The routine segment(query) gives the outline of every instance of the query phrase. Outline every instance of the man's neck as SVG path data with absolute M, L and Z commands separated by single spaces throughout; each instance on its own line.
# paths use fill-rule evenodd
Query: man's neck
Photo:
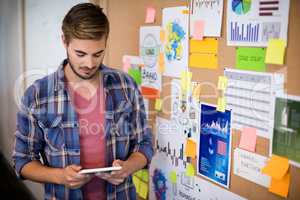
M 96 73 L 91 79 L 85 80 L 77 76 L 73 71 L 68 63 L 64 68 L 64 73 L 69 86 L 74 90 L 84 97 L 88 99 L 95 93 L 100 84 L 100 73 Z

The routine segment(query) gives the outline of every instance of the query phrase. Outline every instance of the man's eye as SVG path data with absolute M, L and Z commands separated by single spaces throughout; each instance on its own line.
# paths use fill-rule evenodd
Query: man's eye
M 77 54 L 78 57 L 83 57 L 85 55 L 83 54 Z
M 94 57 L 98 58 L 99 56 L 100 58 L 101 54 L 96 54 L 98 55 L 94 55 Z

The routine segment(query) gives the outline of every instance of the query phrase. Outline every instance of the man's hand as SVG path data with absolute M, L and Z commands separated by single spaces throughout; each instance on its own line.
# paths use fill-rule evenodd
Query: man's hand
M 92 177 L 92 176 L 84 174 L 81 174 L 77 173 L 81 170 L 81 166 L 75 165 L 70 165 L 61 170 L 61 176 L 60 183 L 71 189 L 75 189 L 79 188 L 89 181 Z
M 110 172 L 112 173 L 97 173 L 96 176 L 109 182 L 114 185 L 118 185 L 122 183 L 126 177 L 128 177 L 131 173 L 130 167 L 128 162 L 126 161 L 119 160 L 115 160 L 112 165 L 115 166 L 121 166 L 122 168 L 121 170 Z

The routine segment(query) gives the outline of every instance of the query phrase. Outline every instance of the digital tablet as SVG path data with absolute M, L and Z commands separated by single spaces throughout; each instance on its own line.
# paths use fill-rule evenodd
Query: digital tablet
M 109 167 L 101 168 L 85 169 L 79 171 L 79 174 L 86 174 L 95 173 L 108 172 L 121 170 L 123 168 L 120 166 L 117 166 L 113 167 Z

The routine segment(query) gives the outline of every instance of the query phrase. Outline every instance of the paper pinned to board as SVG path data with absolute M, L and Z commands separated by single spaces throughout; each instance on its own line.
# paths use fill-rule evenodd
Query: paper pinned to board
M 267 50 L 266 49 L 266 54 L 265 63 L 282 65 L 284 63 L 284 59 L 286 44 L 288 43 L 284 40 L 280 39 L 269 39 Z
M 180 74 L 180 78 L 181 88 L 183 92 L 190 92 L 191 90 L 191 85 L 192 73 L 188 71 L 182 71 Z
M 238 47 L 236 50 L 236 67 L 237 69 L 248 70 L 265 72 L 266 71 L 265 58 L 266 52 L 265 48 L 260 48 Z
M 286 198 L 288 195 L 290 183 L 290 173 L 288 172 L 281 180 L 277 180 L 274 178 L 271 179 L 271 183 L 269 189 L 269 191 L 273 193 L 281 196 Z
M 176 170 L 175 172 L 174 170 L 169 173 L 169 178 L 171 183 L 176 184 L 177 182 L 177 177 Z
M 227 97 L 219 97 L 218 100 L 217 107 L 217 111 L 221 112 L 225 112 L 226 108 L 226 103 L 227 105 L 226 98 Z
M 154 23 L 155 19 L 156 12 L 155 8 L 151 7 L 147 7 L 146 12 L 145 24 L 146 23 Z
M 257 137 L 256 132 L 257 132 L 256 128 L 248 127 L 243 127 L 242 130 L 240 142 L 239 147 L 245 150 L 252 151 L 250 152 L 255 152 L 256 141 Z
M 266 166 L 262 169 L 262 173 L 266 174 L 278 180 L 281 180 L 287 172 L 289 168 L 289 163 L 288 159 L 280 156 L 274 155 L 272 155 L 270 160 L 268 162 Z
M 157 111 L 161 111 L 162 109 L 162 100 L 158 98 L 157 100 L 156 98 L 155 105 L 155 110 Z
M 190 67 L 197 68 L 213 69 L 217 69 L 218 65 L 218 59 L 217 55 L 213 54 L 204 54 L 192 53 L 189 58 L 190 66 Z
M 193 38 L 196 40 L 203 40 L 204 32 L 205 25 L 205 21 L 203 20 L 196 20 L 194 23 L 194 31 Z
M 187 157 L 196 158 L 196 154 L 197 148 L 196 142 L 191 139 L 187 139 L 186 142 L 186 146 L 185 153 Z
M 228 83 L 228 78 L 225 76 L 219 76 L 218 83 L 218 89 L 224 91 L 226 90 Z
M 192 164 L 189 163 L 186 167 L 186 173 L 185 171 L 186 176 L 191 176 L 189 177 L 195 176 L 195 170 Z

